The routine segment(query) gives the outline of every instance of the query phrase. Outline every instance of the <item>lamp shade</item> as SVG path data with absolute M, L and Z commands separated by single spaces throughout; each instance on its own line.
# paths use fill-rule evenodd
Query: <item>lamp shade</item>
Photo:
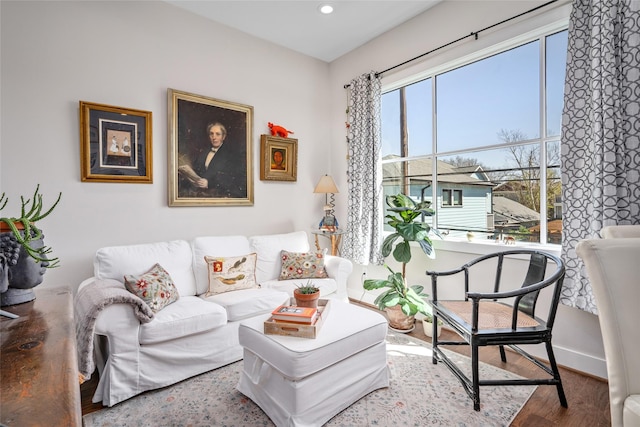
M 327 175 L 323 175 L 320 179 L 314 190 L 314 193 L 340 193 L 336 185 L 331 176 Z

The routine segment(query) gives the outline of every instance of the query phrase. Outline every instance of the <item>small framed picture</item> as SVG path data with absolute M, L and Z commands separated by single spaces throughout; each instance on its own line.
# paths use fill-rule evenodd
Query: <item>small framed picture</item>
M 152 183 L 152 112 L 106 105 L 79 101 L 80 125 L 81 181 L 91 182 Z
M 168 177 L 169 188 L 168 197 L 168 206 L 253 206 L 252 144 L 253 130 L 253 106 L 246 105 L 176 90 L 168 89 L 169 134 Z
M 281 181 L 297 181 L 297 139 L 289 138 L 285 138 L 267 135 L 261 135 L 261 155 L 260 180 Z

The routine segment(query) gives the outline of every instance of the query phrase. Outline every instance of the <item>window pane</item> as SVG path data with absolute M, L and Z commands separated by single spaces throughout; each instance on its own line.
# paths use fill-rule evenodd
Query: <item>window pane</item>
M 457 188 L 463 202 L 459 209 L 438 209 L 438 229 L 450 229 L 449 236 L 464 237 L 467 231 L 473 231 L 476 237 L 490 239 L 512 237 L 517 240 L 538 242 L 539 236 L 540 206 L 539 147 L 536 143 L 500 149 L 471 153 L 465 156 L 441 157 L 438 162 L 438 188 Z
M 561 244 L 562 232 L 562 199 L 561 195 L 562 187 L 561 182 L 560 141 L 547 142 L 547 238 L 547 243 Z
M 546 37 L 546 102 L 547 114 L 546 118 L 547 124 L 547 136 L 556 136 L 560 135 L 561 127 L 565 73 L 566 64 L 567 42 L 567 31 L 563 31 Z
M 408 128 L 408 156 L 415 156 L 426 155 L 432 153 L 432 111 L 431 98 L 432 91 L 430 78 L 406 87 L 407 122 Z
M 436 80 L 437 130 L 438 151 L 442 152 L 495 144 L 502 142 L 499 137 L 501 130 L 505 129 L 521 133 L 526 139 L 539 138 L 540 105 L 539 98 L 539 42 L 535 41 L 437 76 Z
M 430 154 L 432 150 L 432 132 L 431 79 L 427 79 L 404 87 L 404 94 L 402 88 L 383 94 L 381 99 L 382 121 L 382 156 L 393 155 L 405 157 Z M 402 153 L 402 107 L 404 103 L 406 115 L 407 152 Z
M 400 156 L 400 116 L 399 89 L 383 94 L 381 98 L 381 127 L 382 139 L 381 156 L 383 157 L 390 155 Z

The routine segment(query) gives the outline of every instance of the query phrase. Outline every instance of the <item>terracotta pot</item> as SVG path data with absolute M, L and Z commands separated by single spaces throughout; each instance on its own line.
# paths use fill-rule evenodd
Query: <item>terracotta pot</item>
M 400 304 L 392 307 L 387 307 L 385 310 L 387 314 L 390 327 L 397 331 L 404 332 L 408 332 L 414 329 L 415 325 L 414 324 L 415 316 L 408 316 L 403 313 Z
M 297 288 L 294 292 L 294 297 L 296 301 L 296 306 L 317 308 L 318 304 L 318 300 L 320 295 L 319 291 L 315 293 L 311 294 L 303 294 L 298 292 Z
M 10 232 L 12 231 L 9 226 L 4 222 L 0 222 L 0 232 L 4 233 L 5 232 Z M 18 230 L 24 230 L 24 224 L 21 222 L 14 222 L 14 224 Z

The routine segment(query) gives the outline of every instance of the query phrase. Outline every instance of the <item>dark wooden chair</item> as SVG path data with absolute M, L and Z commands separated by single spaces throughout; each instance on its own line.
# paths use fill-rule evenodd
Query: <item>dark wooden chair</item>
M 443 362 L 461 382 L 467 393 L 472 398 L 475 411 L 480 411 L 479 386 L 516 385 L 556 385 L 561 406 L 568 407 L 551 343 L 553 326 L 565 272 L 564 263 L 557 257 L 544 252 L 532 250 L 509 250 L 479 257 L 454 270 L 438 272 L 426 271 L 432 281 L 432 300 L 434 323 L 440 320 L 458 334 L 463 340 L 441 341 L 433 334 L 433 363 Z M 546 372 L 548 376 L 544 378 L 503 380 L 479 379 L 479 351 L 480 346 L 499 346 L 502 361 L 506 363 L 504 346 L 508 346 Z M 502 291 L 501 282 L 510 280 L 501 278 L 506 260 L 520 259 L 524 257 L 530 261 L 522 288 Z M 471 379 L 464 372 L 450 360 L 439 346 L 469 345 L 471 349 Z M 438 283 L 439 277 L 456 275 L 461 272 L 458 285 L 461 291 L 464 284 L 464 300 L 438 300 L 438 287 L 451 286 L 457 278 L 447 279 L 447 284 Z M 486 275 L 486 268 L 495 269 L 495 285 L 492 293 L 472 292 L 472 273 Z M 541 290 L 551 286 L 552 298 L 545 320 L 535 316 L 536 303 Z M 538 360 L 517 345 L 545 343 L 548 359 L 548 364 Z M 555 270 L 547 274 L 547 263 L 550 259 L 555 265 Z

